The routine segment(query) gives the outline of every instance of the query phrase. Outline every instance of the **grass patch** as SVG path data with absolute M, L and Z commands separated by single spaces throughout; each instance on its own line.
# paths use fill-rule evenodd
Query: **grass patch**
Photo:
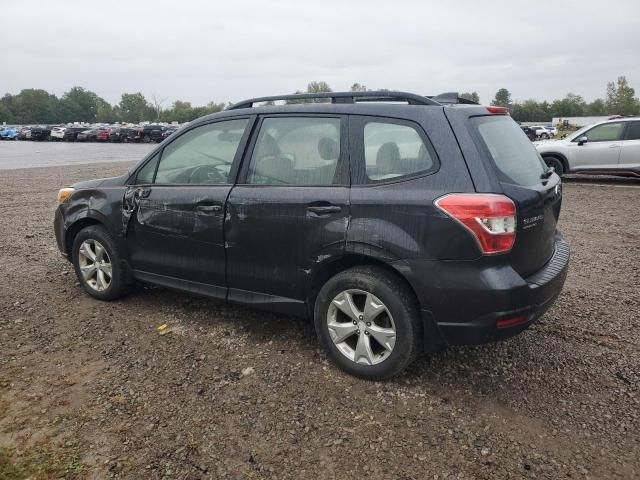
M 23 480 L 27 478 L 35 480 L 43 480 L 64 478 L 69 480 L 81 478 L 84 468 L 77 451 L 66 452 L 62 454 L 48 450 L 42 447 L 35 447 L 19 453 L 12 449 L 0 449 L 0 480 Z

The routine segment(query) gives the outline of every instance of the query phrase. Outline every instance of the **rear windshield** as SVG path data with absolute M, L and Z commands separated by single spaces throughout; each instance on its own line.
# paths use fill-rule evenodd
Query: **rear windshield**
M 508 116 L 485 116 L 472 118 L 471 122 L 477 130 L 483 147 L 489 154 L 493 160 L 496 167 L 499 179 L 502 182 L 525 186 L 535 185 L 541 183 L 541 175 L 546 169 L 544 162 L 531 142 L 512 118 Z

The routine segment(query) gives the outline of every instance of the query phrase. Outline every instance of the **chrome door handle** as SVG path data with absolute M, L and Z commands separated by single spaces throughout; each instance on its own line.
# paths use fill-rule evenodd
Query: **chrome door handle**
M 307 207 L 307 210 L 313 213 L 319 214 L 323 214 L 336 213 L 341 211 L 341 207 L 339 206 L 328 205 L 326 206 L 311 206 Z
M 209 213 L 218 212 L 222 210 L 222 206 L 220 205 L 199 205 L 195 208 L 198 210 L 204 213 Z

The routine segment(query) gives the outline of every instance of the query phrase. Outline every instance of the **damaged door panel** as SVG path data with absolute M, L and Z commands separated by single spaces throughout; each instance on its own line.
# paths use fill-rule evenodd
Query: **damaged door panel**
M 246 144 L 248 118 L 239 118 L 202 125 L 188 130 L 164 148 L 159 155 L 159 160 L 153 159 L 139 171 L 134 185 L 128 188 L 123 199 L 123 223 L 130 260 L 137 277 L 168 285 L 186 288 L 222 298 L 226 297 L 224 230 L 225 205 L 235 177 L 242 150 L 240 146 Z M 155 169 L 152 162 L 157 162 Z
M 128 228 L 126 240 L 131 261 L 135 269 L 149 273 L 173 277 L 195 282 L 225 287 L 225 260 L 223 227 L 224 205 L 231 187 L 227 185 L 205 186 L 158 186 L 145 187 L 145 193 L 131 195 L 134 206 Z

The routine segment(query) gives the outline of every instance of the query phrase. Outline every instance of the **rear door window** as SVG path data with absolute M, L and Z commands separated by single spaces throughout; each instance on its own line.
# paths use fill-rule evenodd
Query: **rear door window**
M 523 186 L 532 186 L 541 183 L 541 175 L 545 172 L 546 167 L 541 157 L 531 142 L 512 118 L 508 116 L 496 115 L 494 116 L 484 116 L 471 118 L 471 122 L 478 132 L 481 146 L 489 155 L 493 159 L 500 181 Z
M 640 140 L 640 121 L 636 121 L 632 122 L 629 122 L 629 124 L 627 128 L 626 139 L 627 140 Z
M 341 119 L 324 117 L 270 117 L 263 120 L 252 154 L 247 177 L 247 184 L 280 185 L 330 185 L 336 183 L 340 154 L 341 132 Z

